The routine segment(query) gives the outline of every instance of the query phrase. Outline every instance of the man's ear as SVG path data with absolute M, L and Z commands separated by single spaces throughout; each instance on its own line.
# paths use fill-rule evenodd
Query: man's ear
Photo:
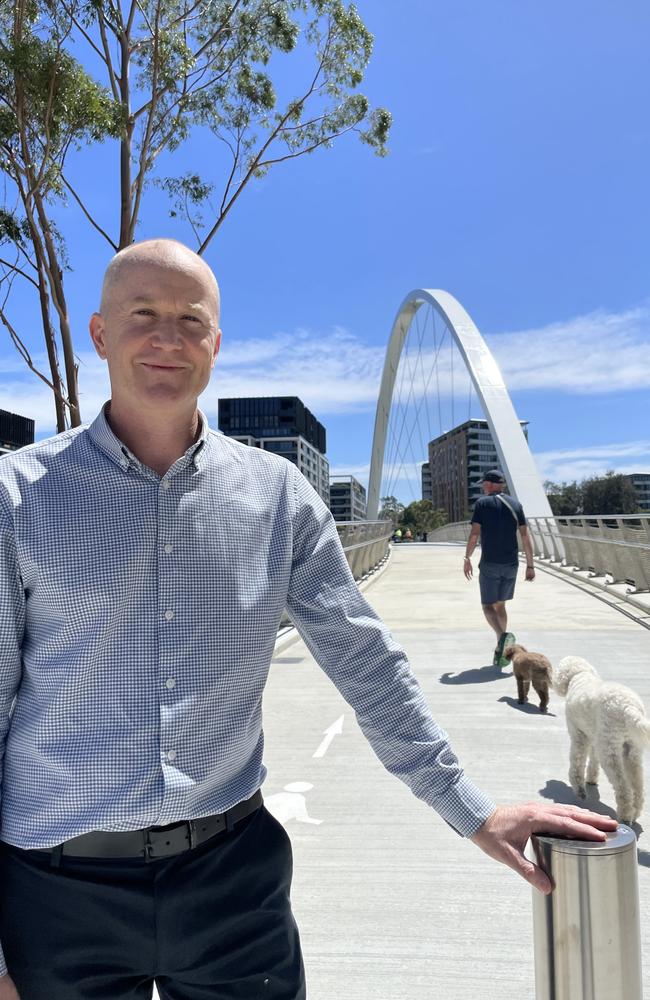
M 221 329 L 218 329 L 216 335 L 215 343 L 213 351 L 212 360 L 212 366 L 213 368 L 220 349 L 222 333 Z
M 100 358 L 105 359 L 107 356 L 105 344 L 105 326 L 103 318 L 100 313 L 95 312 L 91 316 L 89 323 L 89 330 L 92 341 L 95 347 L 96 351 Z

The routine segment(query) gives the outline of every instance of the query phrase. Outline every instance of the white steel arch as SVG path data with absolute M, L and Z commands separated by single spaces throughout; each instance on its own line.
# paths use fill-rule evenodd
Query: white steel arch
M 531 517 L 552 517 L 552 512 L 527 442 L 498 367 L 481 334 L 466 311 L 452 295 L 442 290 L 416 289 L 408 294 L 402 302 L 394 322 L 387 350 L 378 400 L 373 439 L 367 509 L 368 521 L 377 519 L 388 422 L 394 386 L 403 345 L 414 316 L 421 306 L 428 304 L 439 313 L 449 328 L 466 366 L 483 409 L 495 444 L 500 465 L 516 498 L 521 502 L 527 515 Z

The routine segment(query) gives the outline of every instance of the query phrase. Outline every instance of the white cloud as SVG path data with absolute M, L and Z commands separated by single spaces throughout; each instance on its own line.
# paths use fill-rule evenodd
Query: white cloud
M 2 408 L 35 419 L 37 437 L 56 433 L 56 422 L 53 394 L 47 385 L 18 360 L 14 367 L 0 362 L 0 404 Z M 111 394 L 106 366 L 95 354 L 81 352 L 77 357 L 79 364 L 79 384 L 80 402 L 84 420 L 92 419 Z M 33 356 L 34 365 L 44 374 L 48 373 L 46 357 Z
M 576 449 L 557 450 L 535 453 L 534 457 L 542 480 L 550 479 L 555 482 L 570 482 L 594 476 L 600 476 L 613 469 L 620 473 L 630 474 L 650 472 L 650 440 L 643 439 L 634 441 L 594 445 Z
M 370 474 L 370 463 L 360 464 L 350 464 L 340 465 L 330 465 L 330 476 L 339 476 L 352 475 L 367 488 Z
M 370 345 L 340 326 L 323 332 L 301 328 L 289 333 L 283 331 L 250 340 L 224 342 L 211 384 L 200 402 L 212 420 L 216 418 L 218 396 L 298 395 L 322 420 L 331 414 L 372 412 L 376 405 L 386 345 Z M 650 388 L 650 305 L 618 313 L 600 311 L 543 327 L 491 335 L 486 338 L 510 390 L 606 393 Z M 0 403 L 4 408 L 35 416 L 39 434 L 54 431 L 53 407 L 49 390 L 13 355 L 0 359 Z M 414 352 L 409 360 L 412 388 L 410 399 L 418 401 L 427 393 L 434 416 L 438 408 L 435 393 L 448 400 L 451 382 L 450 351 L 443 350 L 440 371 L 431 375 L 432 345 L 423 341 L 421 359 Z M 91 418 L 110 393 L 105 366 L 91 351 L 80 352 L 80 385 L 84 418 Z M 453 375 L 458 415 L 468 397 L 469 379 L 457 356 Z M 42 356 L 34 361 L 45 372 L 48 366 Z M 401 381 L 401 368 L 396 380 L 397 392 Z
M 375 408 L 385 349 L 365 344 L 339 326 L 330 331 L 322 332 L 299 329 L 290 334 L 281 332 L 266 338 L 229 343 L 226 339 L 217 363 L 210 392 L 220 396 L 299 395 L 310 409 L 319 414 L 350 412 Z
M 522 331 L 492 335 L 486 339 L 501 369 L 506 384 L 510 390 L 547 390 L 582 393 L 609 393 L 650 388 L 650 307 L 644 305 L 637 308 L 617 313 L 602 310 L 568 320 Z
M 298 330 L 293 334 L 280 333 L 265 339 L 225 343 L 219 356 L 211 382 L 199 403 L 216 426 L 218 397 L 297 395 L 320 417 L 335 413 L 350 413 L 374 410 L 383 362 L 383 349 L 366 345 L 339 327 L 324 334 Z M 35 418 L 38 436 L 55 432 L 55 416 L 51 390 L 19 360 L 10 359 L 4 365 L 0 360 L 0 405 L 5 409 Z M 92 351 L 78 353 L 80 401 L 84 420 L 91 420 L 111 393 L 106 366 Z M 43 373 L 47 372 L 47 359 L 43 356 L 34 356 L 34 363 Z

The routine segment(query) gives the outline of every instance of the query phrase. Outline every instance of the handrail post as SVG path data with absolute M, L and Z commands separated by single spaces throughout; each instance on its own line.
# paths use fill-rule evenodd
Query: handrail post
M 643 1000 L 636 838 L 630 827 L 620 826 L 602 842 L 573 840 L 542 835 L 532 836 L 532 846 L 536 861 L 549 876 L 555 887 L 548 897 L 533 889 L 533 919 L 535 962 L 536 1000 Z

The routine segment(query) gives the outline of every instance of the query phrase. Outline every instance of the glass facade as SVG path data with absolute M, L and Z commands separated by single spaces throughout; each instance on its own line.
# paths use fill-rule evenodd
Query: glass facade
M 324 427 L 314 416 L 298 397 L 248 397 L 219 399 L 218 427 L 227 436 L 244 436 L 248 435 L 258 438 L 266 437 L 271 438 L 301 436 L 323 454 L 326 454 L 326 432 Z
M 435 509 L 445 509 L 450 522 L 463 521 L 469 518 L 475 502 L 482 493 L 482 485 L 485 472 L 500 465 L 491 432 L 485 419 L 472 419 L 429 442 L 429 463 L 431 490 L 431 499 Z M 524 435 L 528 436 L 527 421 L 520 421 Z M 423 466 L 422 476 L 424 496 L 425 472 Z
M 304 405 L 298 397 L 244 397 L 219 400 L 219 428 L 221 432 L 245 444 L 278 454 L 295 464 L 329 506 L 329 462 L 325 456 L 326 438 L 325 428 Z
M 366 520 L 367 508 L 367 497 L 365 489 L 354 476 L 333 476 L 330 481 L 330 509 L 335 520 L 339 522 L 350 522 Z
M 637 502 L 640 510 L 644 512 L 650 513 L 650 473 L 638 473 L 625 476 L 632 483 L 637 495 Z
M 0 454 L 4 454 L 30 444 L 34 443 L 35 425 L 34 420 L 0 409 Z

